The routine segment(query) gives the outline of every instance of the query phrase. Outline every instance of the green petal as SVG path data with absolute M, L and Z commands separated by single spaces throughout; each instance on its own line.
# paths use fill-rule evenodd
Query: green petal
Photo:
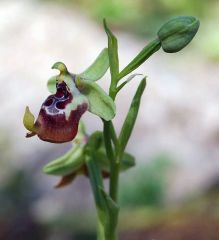
M 109 63 L 108 50 L 107 48 L 104 48 L 93 63 L 82 73 L 78 75 L 82 78 L 81 79 L 93 81 L 97 81 L 98 80 L 105 74 L 109 67 Z
M 47 87 L 50 93 L 55 94 L 56 92 L 56 88 L 57 76 L 54 76 L 50 78 L 47 83 Z
M 30 111 L 28 105 L 25 110 L 25 113 L 23 119 L 23 123 L 26 129 L 32 132 L 34 132 L 34 123 L 35 119 L 34 116 Z
M 64 63 L 60 62 L 56 62 L 52 67 L 52 69 L 56 69 L 60 71 L 61 72 L 57 75 L 50 78 L 47 83 L 47 87 L 49 91 L 49 92 L 54 93 L 52 94 L 56 93 L 56 83 L 59 82 L 64 81 L 68 86 L 71 91 L 73 91 L 75 87 L 74 81 L 76 76 L 75 74 L 72 74 L 68 72 L 67 68 Z
M 84 81 L 79 78 L 81 77 L 77 77 L 76 80 L 76 85 L 81 93 L 87 97 L 89 104 L 89 111 L 107 121 L 108 121 L 114 118 L 116 112 L 116 108 L 114 103 L 112 99 L 104 92 L 104 90 L 95 83 L 90 81 Z
M 84 163 L 84 159 L 83 148 L 79 146 L 75 146 L 75 147 L 62 156 L 54 160 L 45 166 L 44 165 L 43 172 L 47 174 L 62 176 L 65 176 L 74 172 L 78 170 Z

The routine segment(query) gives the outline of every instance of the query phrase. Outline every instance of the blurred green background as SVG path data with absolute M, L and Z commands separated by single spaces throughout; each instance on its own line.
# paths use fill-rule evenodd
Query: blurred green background
M 136 156 L 136 167 L 121 175 L 120 193 L 121 213 L 119 229 L 121 239 L 132 240 L 136 239 L 189 240 L 219 240 L 219 230 L 219 97 L 219 33 L 217 29 L 219 22 L 219 1 L 215 0 L 87 0 L 0 1 L 0 67 L 0 93 L 2 108 L 0 115 L 0 240 L 28 239 L 47 240 L 95 240 L 95 211 L 89 184 L 86 178 L 80 177 L 69 187 L 59 190 L 53 188 L 59 179 L 44 175 L 41 170 L 42 166 L 63 153 L 69 148 L 69 144 L 56 145 L 42 142 L 36 138 L 25 140 L 25 131 L 22 125 L 22 117 L 25 106 L 29 105 L 36 116 L 42 102 L 48 94 L 45 85 L 47 80 L 53 73 L 50 69 L 53 63 L 59 60 L 65 62 L 71 71 L 76 72 L 83 71 L 107 43 L 102 23 L 105 17 L 118 38 L 122 67 L 143 48 L 148 41 L 153 39 L 160 26 L 171 17 L 181 15 L 193 15 L 201 20 L 200 30 L 191 45 L 181 52 L 174 55 L 160 52 L 154 56 L 137 71 L 148 75 L 148 88 L 144 97 L 136 128 L 128 147 L 129 152 Z M 130 100 L 137 85 L 135 81 L 125 89 L 118 101 L 118 115 L 115 121 L 118 130 L 127 111 Z M 101 122 L 88 113 L 84 119 L 89 132 L 102 128 Z M 105 89 L 108 87 L 109 74 L 100 82 Z
M 181 15 L 192 15 L 202 19 L 202 31 L 205 31 L 207 35 L 208 41 L 206 41 L 206 35 L 199 39 L 198 44 L 202 52 L 209 58 L 213 60 L 218 60 L 219 56 L 219 51 L 218 42 L 219 36 L 218 31 L 215 30 L 219 21 L 218 16 L 219 2 L 216 0 L 211 0 L 207 1 L 203 0 L 160 0 L 117 0 L 71 0 L 47 0 L 53 3 L 54 2 L 61 5 L 65 5 L 68 7 L 77 8 L 81 11 L 86 14 L 99 23 L 101 23 L 103 18 L 106 18 L 111 24 L 115 28 L 134 33 L 142 37 L 152 36 L 161 25 L 165 21 L 170 18 Z

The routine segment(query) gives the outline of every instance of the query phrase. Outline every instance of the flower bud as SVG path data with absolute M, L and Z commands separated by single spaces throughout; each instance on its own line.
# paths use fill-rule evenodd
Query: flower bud
M 161 43 L 162 47 L 165 52 L 172 53 L 177 52 L 184 48 L 187 44 L 188 45 L 195 35 L 197 33 L 200 23 L 195 17 L 189 16 L 183 16 L 172 19 L 163 25 L 158 32 L 158 37 Z

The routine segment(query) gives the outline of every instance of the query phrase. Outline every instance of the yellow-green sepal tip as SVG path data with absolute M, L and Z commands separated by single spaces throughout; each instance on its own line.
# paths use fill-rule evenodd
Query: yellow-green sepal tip
M 34 116 L 30 111 L 29 107 L 27 106 L 25 110 L 24 116 L 23 119 L 23 123 L 26 129 L 29 131 L 33 132 L 34 130 L 34 126 L 35 118 Z

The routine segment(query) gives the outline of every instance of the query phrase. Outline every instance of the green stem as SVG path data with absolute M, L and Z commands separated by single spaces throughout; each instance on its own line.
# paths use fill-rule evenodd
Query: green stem
M 115 130 L 114 126 L 111 120 L 109 123 L 110 127 L 110 131 L 112 139 L 113 145 L 114 143 L 115 151 L 117 153 L 119 145 L 119 143 Z
M 112 122 L 110 121 L 104 121 L 104 139 L 106 151 L 108 158 L 110 162 L 110 181 L 109 194 L 112 199 L 116 202 L 117 198 L 117 194 L 118 186 L 117 188 L 118 178 L 115 173 L 116 164 L 116 160 L 115 153 L 112 146 Z
M 116 202 L 118 201 L 118 196 L 119 180 L 119 174 L 120 166 L 120 162 L 118 158 L 117 157 L 114 161 L 113 170 L 110 175 L 110 195 L 112 199 Z
M 111 128 L 110 125 L 112 124 L 111 121 L 104 121 L 103 119 L 103 124 L 104 124 L 103 128 L 104 140 L 106 151 L 107 156 L 110 162 L 110 166 L 112 167 L 113 163 L 115 158 L 113 149 L 112 144 L 111 132 Z
M 111 121 L 104 121 L 104 130 L 103 128 L 105 146 L 106 150 L 107 156 L 110 162 L 110 177 L 109 190 L 109 194 L 112 199 L 117 204 L 118 192 L 119 173 L 120 163 L 115 159 L 117 159 L 117 155 L 112 146 L 112 142 L 114 143 L 115 147 L 116 150 L 119 146 L 118 141 L 113 124 Z M 116 229 L 114 232 L 110 233 L 111 236 L 110 240 L 116 240 L 118 239 L 117 234 L 118 236 L 117 231 Z
M 159 50 L 161 46 L 160 40 L 158 38 L 152 41 L 140 51 L 140 53 L 126 66 L 119 74 L 117 78 L 117 82 L 118 81 L 133 71 L 137 68 L 144 62 L 153 54 Z
M 116 85 L 111 85 L 110 88 L 109 93 L 109 95 L 114 101 L 118 92 L 116 88 Z
M 100 217 L 98 213 L 97 214 L 98 218 L 97 227 L 97 240 L 105 240 L 105 232 L 104 227 L 101 220 L 100 221 Z
M 87 156 L 86 159 L 86 165 L 88 170 L 89 176 L 90 181 L 93 192 L 96 207 L 97 211 L 97 219 L 98 217 L 97 226 L 97 240 L 106 240 L 105 237 L 105 231 L 101 217 L 101 209 L 104 209 L 104 205 L 100 191 L 100 187 L 103 188 L 103 181 L 100 169 L 96 162 L 91 160 L 91 158 Z

